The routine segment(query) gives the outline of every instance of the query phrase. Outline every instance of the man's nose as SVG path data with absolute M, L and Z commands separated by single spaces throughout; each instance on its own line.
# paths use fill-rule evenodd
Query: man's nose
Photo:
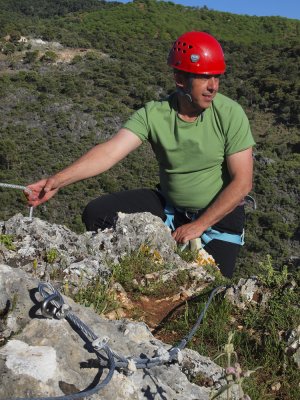
M 208 89 L 214 91 L 218 89 L 219 82 L 219 78 L 213 76 L 209 78 L 207 84 Z

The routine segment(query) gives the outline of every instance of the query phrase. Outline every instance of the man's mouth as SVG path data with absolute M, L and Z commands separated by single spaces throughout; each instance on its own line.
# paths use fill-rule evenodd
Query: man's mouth
M 213 99 L 214 95 L 212 94 L 203 94 L 203 96 L 206 100 L 210 100 L 209 101 Z

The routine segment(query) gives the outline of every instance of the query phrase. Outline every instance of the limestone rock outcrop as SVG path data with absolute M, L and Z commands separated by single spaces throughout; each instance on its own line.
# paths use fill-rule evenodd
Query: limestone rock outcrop
M 38 281 L 21 269 L 0 264 L 0 306 L 1 321 L 0 330 L 0 399 L 6 399 L 20 397 L 38 397 L 57 396 L 77 392 L 97 383 L 107 374 L 107 369 L 98 368 L 96 357 L 88 345 L 66 320 L 48 319 L 41 316 L 39 310 L 40 295 L 37 291 Z M 199 372 L 211 378 L 217 386 L 221 381 L 222 369 L 208 359 L 190 350 L 185 350 L 183 354 L 182 364 L 174 363 L 147 369 L 140 369 L 129 375 L 121 370 L 116 370 L 112 379 L 107 386 L 94 396 L 95 399 L 119 400 L 134 399 L 209 399 L 210 388 L 198 386 L 188 381 L 187 377 Z M 99 338 L 108 337 L 111 348 L 118 353 L 127 356 L 142 357 L 146 355 L 151 358 L 159 348 L 167 350 L 171 347 L 155 339 L 144 323 L 134 323 L 126 320 L 112 321 L 101 318 L 90 309 L 76 304 L 70 298 L 65 298 L 66 303 L 70 305 L 73 311 Z
M 166 280 L 180 269 L 187 269 L 193 277 L 194 282 L 211 280 L 210 275 L 199 265 L 189 265 L 174 252 L 175 243 L 167 227 L 157 218 L 147 213 L 132 215 L 120 215 L 115 230 L 108 230 L 94 234 L 90 232 L 78 235 L 63 226 L 54 225 L 36 218 L 32 220 L 19 214 L 7 221 L 0 223 L 1 234 L 10 238 L 11 244 L 0 246 L 0 399 L 58 396 L 74 393 L 92 387 L 104 378 L 109 369 L 100 367 L 89 343 L 64 319 L 60 320 L 44 318 L 40 313 L 41 297 L 37 290 L 39 281 L 51 281 L 58 290 L 66 279 L 74 286 L 88 284 L 94 277 L 99 276 L 105 281 L 111 274 L 109 264 L 118 263 L 121 257 L 145 244 L 155 247 L 164 261 L 168 263 L 168 271 L 161 271 Z M 208 358 L 188 349 L 182 352 L 183 358 L 181 363 L 174 362 L 147 369 L 139 369 L 131 374 L 118 368 L 108 385 L 93 397 L 110 400 L 143 399 L 208 399 L 212 387 L 199 386 L 190 382 L 188 378 L 201 374 L 212 382 L 214 388 L 220 387 L 224 382 L 222 369 Z M 157 351 L 167 351 L 171 347 L 155 338 L 144 323 L 125 320 L 110 320 L 100 317 L 90 308 L 83 307 L 64 296 L 65 302 L 71 306 L 74 313 L 100 338 L 108 337 L 110 347 L 119 354 L 129 357 L 153 357 Z

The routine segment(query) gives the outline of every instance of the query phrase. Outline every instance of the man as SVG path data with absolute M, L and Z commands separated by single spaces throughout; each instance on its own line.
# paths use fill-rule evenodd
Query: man
M 213 256 L 218 264 L 223 275 L 231 278 L 240 246 L 243 242 L 244 213 L 243 200 L 252 187 L 252 147 L 254 143 L 247 118 L 242 108 L 237 103 L 218 93 L 220 75 L 224 73 L 226 68 L 222 48 L 215 38 L 205 32 L 187 32 L 178 38 L 170 51 L 168 63 L 173 69 L 176 91 L 166 100 L 149 102 L 129 119 L 114 137 L 106 142 L 96 146 L 68 167 L 51 177 L 27 186 L 33 193 L 28 195 L 29 205 L 36 206 L 48 200 L 61 188 L 72 183 L 106 171 L 147 140 L 151 143 L 160 167 L 160 190 L 143 189 L 128 191 L 102 196 L 88 204 L 83 214 L 83 219 L 88 230 L 103 229 L 114 225 L 118 211 L 129 213 L 148 211 L 168 221 L 173 230 L 172 236 L 179 244 L 200 237 L 205 245 L 205 250 Z

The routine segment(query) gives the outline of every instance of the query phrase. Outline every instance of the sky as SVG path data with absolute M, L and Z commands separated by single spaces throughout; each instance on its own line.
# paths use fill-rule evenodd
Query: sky
M 300 0 L 170 0 L 174 3 L 194 7 L 202 7 L 205 5 L 210 9 L 238 14 L 243 14 L 261 16 L 280 16 L 289 18 L 300 19 Z M 125 3 L 129 2 L 129 0 L 116 0 Z

